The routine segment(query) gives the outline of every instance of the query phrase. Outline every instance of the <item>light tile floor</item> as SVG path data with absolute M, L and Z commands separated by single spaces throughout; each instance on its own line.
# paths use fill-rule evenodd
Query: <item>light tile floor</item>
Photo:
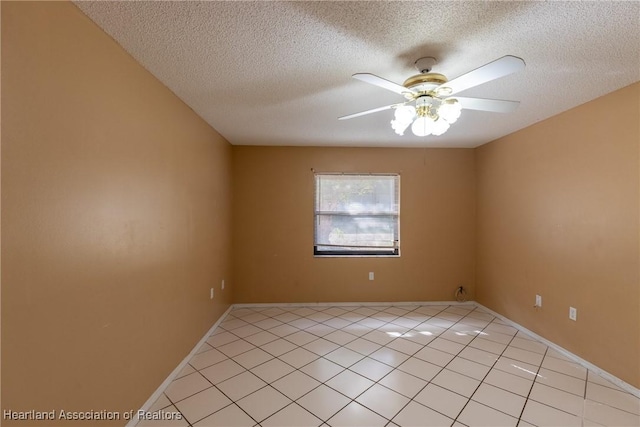
M 138 426 L 170 425 L 199 426 L 540 426 L 640 426 L 640 400 L 552 349 L 472 305 L 418 305 L 410 306 L 295 307 L 239 308 L 232 310 L 155 404 L 151 410 L 180 411 L 185 418 L 173 421 L 143 421 Z

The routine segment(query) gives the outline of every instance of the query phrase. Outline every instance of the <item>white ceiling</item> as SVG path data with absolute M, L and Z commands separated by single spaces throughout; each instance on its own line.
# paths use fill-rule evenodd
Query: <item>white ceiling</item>
M 219 1 L 125 2 L 95 1 L 74 3 L 128 51 L 137 60 L 234 145 L 388 146 L 393 147 L 475 147 L 640 80 L 640 1 L 549 2 L 481 1 L 444 2 L 418 1 Z M 434 56 L 439 60 L 433 70 L 452 79 L 508 53 L 525 59 L 527 69 L 463 92 L 459 95 L 522 101 L 516 113 L 504 114 L 464 110 L 460 119 L 442 136 L 415 137 L 410 131 L 399 137 L 391 128 L 392 110 L 338 122 L 337 117 L 402 101 L 402 96 L 351 78 L 354 73 L 369 72 L 401 84 L 408 77 L 417 73 L 412 64 L 421 56 Z

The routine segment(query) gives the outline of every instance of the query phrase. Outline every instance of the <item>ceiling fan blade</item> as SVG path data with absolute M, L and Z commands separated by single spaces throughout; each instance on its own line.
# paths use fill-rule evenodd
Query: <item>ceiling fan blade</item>
M 442 88 L 448 88 L 452 90 L 448 95 L 454 94 L 513 73 L 522 69 L 525 67 L 525 62 L 520 58 L 513 56 L 507 55 L 467 73 L 439 86 L 437 90 L 442 90 Z
M 390 109 L 397 106 L 403 105 L 405 103 L 400 103 L 398 104 L 393 104 L 373 109 L 368 110 L 361 112 L 339 117 L 338 120 L 345 120 L 361 116 L 366 115 L 373 113 Z
M 413 91 L 405 87 L 380 77 L 373 74 L 367 73 L 356 73 L 352 77 L 359 80 L 394 92 L 403 95 L 406 93 L 413 93 Z
M 499 100 L 463 97 L 457 97 L 453 97 L 459 101 L 463 109 L 468 109 L 502 113 L 506 113 L 514 111 L 519 106 L 520 102 L 518 101 Z

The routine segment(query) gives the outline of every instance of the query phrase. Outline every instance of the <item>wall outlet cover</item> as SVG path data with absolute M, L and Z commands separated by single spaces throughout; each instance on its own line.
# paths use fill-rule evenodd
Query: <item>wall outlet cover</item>
M 570 307 L 569 312 L 569 317 L 571 320 L 576 321 L 577 319 L 577 309 L 573 307 Z

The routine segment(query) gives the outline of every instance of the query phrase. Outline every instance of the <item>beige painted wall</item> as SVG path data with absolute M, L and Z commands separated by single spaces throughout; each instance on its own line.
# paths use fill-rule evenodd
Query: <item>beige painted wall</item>
M 477 297 L 478 301 L 635 386 L 640 388 L 640 297 L 639 208 L 640 82 L 583 105 L 477 149 Z M 537 311 L 533 308 L 536 292 L 543 297 L 543 308 Z M 568 319 L 569 305 L 577 308 L 577 322 Z
M 233 202 L 234 215 L 233 248 L 234 302 L 410 301 L 453 300 L 456 286 L 465 285 L 473 298 L 474 280 L 474 220 L 475 216 L 474 153 L 472 149 L 414 149 L 251 147 L 235 146 L 233 152 Z M 401 174 L 401 256 L 397 258 L 313 258 L 314 178 L 312 168 L 319 172 L 397 172 Z M 375 272 L 375 281 L 368 281 L 369 271 Z
M 2 410 L 137 410 L 227 308 L 231 297 L 219 288 L 221 278 L 230 281 L 231 146 L 118 46 L 71 3 L 45 2 L 2 3 Z M 218 298 L 209 301 L 209 287 L 218 286 Z

